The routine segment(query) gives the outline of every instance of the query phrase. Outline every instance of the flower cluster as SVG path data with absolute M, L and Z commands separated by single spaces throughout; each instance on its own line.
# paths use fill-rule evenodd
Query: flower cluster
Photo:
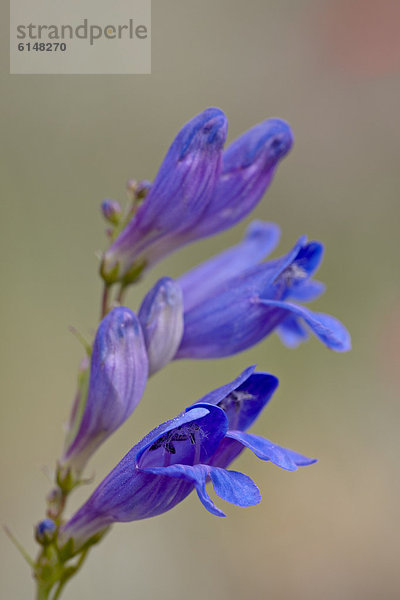
M 101 211 L 109 224 L 110 247 L 104 252 L 100 272 L 104 282 L 102 318 L 86 358 L 82 363 L 64 448 L 57 470 L 57 487 L 48 498 L 48 517 L 37 526 L 36 538 L 43 547 L 35 574 L 44 591 L 56 584 L 62 585 L 80 566 L 65 568 L 66 561 L 87 551 L 113 523 L 148 518 L 170 510 L 195 490 L 204 507 L 214 515 L 225 516 L 208 495 L 206 484 L 211 483 L 218 497 L 239 506 L 252 506 L 260 501 L 259 489 L 247 475 L 227 468 L 246 447 L 258 457 L 289 471 L 316 461 L 248 432 L 278 386 L 278 378 L 250 367 L 233 381 L 205 395 L 174 418 L 158 426 L 133 447 L 93 492 L 85 504 L 66 522 L 62 515 L 68 494 L 81 480 L 82 473 L 91 455 L 130 416 L 143 396 L 148 378 L 173 360 L 217 358 L 233 355 L 254 345 L 275 331 L 286 345 L 294 348 L 312 332 L 326 347 L 339 352 L 350 350 L 350 337 L 344 326 L 330 315 L 314 312 L 302 304 L 320 296 L 325 286 L 312 278 L 322 260 L 323 244 L 301 237 L 289 252 L 278 258 L 265 260 L 278 244 L 280 234 L 278 225 L 256 221 L 248 227 L 243 241 L 175 279 L 163 277 L 146 294 L 136 314 L 123 304 L 125 291 L 157 261 L 186 244 L 230 228 L 250 213 L 268 189 L 280 162 L 292 147 L 293 137 L 287 122 L 272 118 L 257 125 L 224 149 L 227 126 L 226 116 L 219 109 L 209 108 L 187 123 L 174 140 L 153 182 L 128 182 L 129 204 L 125 212 L 115 200 L 104 200 Z M 53 544 L 58 550 L 56 566 L 49 570 L 48 549 Z M 113 302 L 110 294 L 119 288 Z M 42 574 L 51 572 L 50 581 Z

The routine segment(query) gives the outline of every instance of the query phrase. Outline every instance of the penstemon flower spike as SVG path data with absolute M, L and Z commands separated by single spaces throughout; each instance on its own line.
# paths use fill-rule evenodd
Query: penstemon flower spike
M 148 377 L 178 358 L 217 358 L 243 351 L 275 331 L 286 345 L 294 347 L 309 337 L 305 325 L 329 348 L 339 352 L 350 350 L 350 337 L 344 326 L 331 316 L 313 312 L 296 302 L 307 302 L 319 296 L 326 288 L 312 277 L 322 259 L 323 245 L 302 237 L 284 257 L 264 261 L 279 243 L 280 231 L 276 224 L 257 221 L 250 225 L 242 242 L 192 269 L 176 280 L 163 276 L 147 293 L 136 314 L 123 305 L 126 291 L 154 264 L 183 245 L 230 228 L 250 213 L 269 186 L 280 163 L 292 147 L 293 135 L 287 122 L 272 118 L 255 126 L 223 150 L 228 122 L 220 108 L 208 108 L 188 122 L 176 136 L 153 182 L 130 180 L 127 185 L 128 205 L 124 211 L 116 200 L 107 199 L 101 204 L 110 245 L 101 258 L 100 273 L 104 283 L 100 322 L 92 344 L 77 334 L 87 351 L 78 372 L 78 386 L 67 430 L 63 452 L 57 464 L 54 489 L 47 496 L 47 515 L 35 526 L 35 539 L 41 548 L 34 562 L 10 533 L 6 531 L 31 566 L 37 586 L 37 600 L 58 600 L 68 581 L 80 570 L 91 548 L 100 542 L 113 524 L 154 517 L 173 508 L 195 490 L 203 506 L 215 516 L 226 516 L 208 495 L 207 484 L 211 484 L 217 496 L 238 506 L 254 506 L 262 500 L 257 486 L 247 475 L 227 468 L 246 447 L 258 458 L 291 472 L 316 461 L 248 431 L 279 386 L 277 377 L 249 367 L 233 381 L 213 390 L 172 419 L 161 424 L 136 444 L 101 482 L 87 500 L 69 519 L 64 516 L 68 497 L 75 487 L 88 483 L 82 474 L 92 454 L 128 419 L 143 396 Z

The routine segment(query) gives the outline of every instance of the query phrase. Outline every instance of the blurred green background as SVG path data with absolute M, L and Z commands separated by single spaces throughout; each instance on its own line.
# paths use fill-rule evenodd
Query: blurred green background
M 86 334 L 94 330 L 98 316 L 100 291 L 96 251 L 105 247 L 104 225 L 98 207 L 105 196 L 124 201 L 127 178 L 153 178 L 168 146 L 181 125 L 209 105 L 221 106 L 229 118 L 229 141 L 262 119 L 276 115 L 291 122 L 297 142 L 252 217 L 278 222 L 283 231 L 280 253 L 286 251 L 301 233 L 326 243 L 326 256 L 318 277 L 328 284 L 328 291 L 314 306 L 343 320 L 353 335 L 353 352 L 341 356 L 330 352 L 314 339 L 294 352 L 283 347 L 274 335 L 246 353 L 224 360 L 174 363 L 150 380 L 144 399 L 130 420 L 99 450 L 88 469 L 97 482 L 145 432 L 254 362 L 281 378 L 281 386 L 253 431 L 320 460 L 317 465 L 292 474 L 244 454 L 235 465 L 256 480 L 263 497 L 261 505 L 247 510 L 226 506 L 227 520 L 208 515 L 194 494 L 169 513 L 148 521 L 116 526 L 104 542 L 93 551 L 83 572 L 66 588 L 65 599 L 137 598 L 141 600 L 209 597 L 230 600 L 253 598 L 312 600 L 399 598 L 399 389 L 400 291 L 399 210 L 400 2 L 365 0 L 152 0 L 152 76 L 9 76 L 7 55 L 8 15 L 3 18 L 1 119 L 2 123 L 1 328 L 1 519 L 33 554 L 32 527 L 43 515 L 44 497 L 51 485 L 42 471 L 51 471 L 62 446 L 63 429 L 74 393 L 76 372 L 83 351 L 67 327 L 72 324 Z M 241 238 L 246 222 L 233 230 L 186 248 L 158 265 L 127 300 L 134 310 L 148 287 L 163 274 L 175 276 Z M 0 536 L 2 598 L 23 600 L 34 596 L 28 568 L 4 534 Z M 72 498 L 71 511 L 88 495 L 87 487 Z

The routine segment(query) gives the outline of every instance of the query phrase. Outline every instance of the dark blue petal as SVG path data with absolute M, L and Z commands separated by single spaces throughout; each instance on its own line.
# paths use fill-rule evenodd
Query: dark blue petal
M 302 302 L 306 302 L 311 301 L 316 299 L 324 293 L 326 289 L 326 285 L 324 283 L 314 280 L 308 280 L 301 285 L 291 289 L 286 297 Z
M 294 348 L 298 347 L 301 343 L 307 340 L 309 336 L 308 332 L 303 328 L 296 317 L 292 315 L 287 316 L 283 322 L 277 327 L 276 331 L 281 340 L 283 344 L 290 348 Z
M 172 360 L 179 346 L 183 333 L 183 307 L 182 294 L 179 284 L 169 278 L 165 277 L 158 281 L 145 297 L 139 310 L 138 317 L 142 327 L 149 361 L 149 375 L 153 374 Z
M 259 503 L 261 499 L 260 493 L 257 487 L 249 477 L 239 472 L 227 470 L 202 464 L 191 466 L 181 464 L 177 464 L 172 466 L 149 469 L 148 471 L 154 474 L 162 475 L 166 475 L 193 483 L 200 499 L 203 504 L 208 511 L 217 516 L 226 516 L 212 501 L 209 496 L 206 489 L 206 483 L 209 478 L 213 485 L 216 494 L 224 500 L 239 506 L 252 506 Z
M 242 242 L 217 255 L 186 273 L 177 280 L 182 289 L 185 311 L 189 310 L 209 297 L 233 278 L 238 276 L 258 263 L 274 250 L 279 241 L 280 235 L 279 227 L 272 223 L 266 223 L 259 221 L 254 221 L 248 228 Z
M 276 309 L 286 316 L 292 314 L 303 319 L 311 329 L 315 336 L 319 338 L 327 347 L 338 352 L 344 352 L 351 349 L 351 339 L 347 330 L 341 322 L 329 315 L 322 313 L 315 313 L 306 308 L 291 303 L 276 301 L 265 299 L 260 299 L 260 302 L 271 309 Z
M 303 235 L 297 241 L 294 246 L 290 249 L 288 253 L 281 257 L 273 260 L 269 261 L 262 266 L 269 275 L 269 281 L 273 282 L 288 270 L 296 260 L 299 255 L 307 245 L 307 236 Z
M 218 508 L 212 501 L 209 496 L 206 489 L 206 482 L 208 474 L 207 467 L 204 465 L 200 465 L 190 466 L 181 464 L 177 464 L 172 466 L 166 467 L 151 468 L 146 470 L 154 475 L 161 476 L 166 476 L 187 482 L 196 489 L 198 495 L 202 503 L 208 511 L 216 516 L 225 517 L 225 513 Z
M 227 470 L 215 467 L 209 467 L 209 475 L 216 494 L 224 500 L 233 504 L 244 507 L 249 506 L 253 506 L 257 504 L 261 501 L 261 495 L 258 488 L 252 480 L 247 476 L 239 472 Z
M 256 435 L 238 431 L 233 431 L 229 430 L 226 436 L 240 443 L 251 450 L 259 459 L 271 461 L 274 464 L 286 470 L 292 471 L 296 470 L 300 466 L 306 466 L 315 463 L 318 459 L 309 458 L 291 450 L 277 445 L 266 439 Z
M 236 379 L 231 382 L 220 387 L 207 394 L 195 403 L 194 406 L 198 404 L 212 404 L 216 405 L 222 400 L 228 396 L 232 391 L 236 389 L 252 375 L 255 369 L 255 364 L 245 369 Z
M 227 468 L 243 451 L 245 448 L 242 444 L 232 439 L 225 437 L 220 443 L 216 451 L 209 461 L 210 465 L 223 468 Z
M 228 427 L 231 429 L 248 429 L 255 421 L 272 396 L 279 384 L 279 380 L 273 375 L 266 373 L 254 373 L 255 366 L 251 366 L 244 370 L 236 379 L 229 383 L 214 390 L 195 403 L 193 407 L 205 404 L 213 404 L 223 409 L 228 420 Z
M 267 404 L 272 396 L 278 385 L 278 379 L 272 375 L 264 373 L 256 373 L 251 375 L 239 386 L 226 395 L 218 404 L 225 412 L 228 419 L 228 428 L 231 429 L 244 431 L 251 427 Z M 220 443 L 217 449 L 207 464 L 225 468 L 244 450 L 243 445 L 231 439 L 225 437 Z
M 319 267 L 323 258 L 324 248 L 323 244 L 321 242 L 313 241 L 306 244 L 299 252 L 297 256 L 295 261 L 297 266 L 302 269 L 306 272 L 307 276 L 312 276 Z
M 141 447 L 136 456 L 137 468 L 144 471 L 150 467 L 163 466 L 183 462 L 190 464 L 207 461 L 217 448 L 219 443 L 224 436 L 228 426 L 228 420 L 223 410 L 213 405 L 198 402 L 176 418 L 170 421 L 166 427 L 150 439 L 147 444 Z
M 251 427 L 271 398 L 279 384 L 279 380 L 275 376 L 265 373 L 254 373 L 238 387 L 233 390 L 223 399 L 217 405 L 223 409 L 228 419 L 228 428 L 238 430 L 246 430 Z
M 323 245 L 318 242 L 309 242 L 308 244 L 303 236 L 286 256 L 276 261 L 276 268 L 272 277 L 270 277 L 261 293 L 262 296 L 274 299 L 285 299 L 296 294 L 297 290 L 303 289 L 308 283 L 310 277 L 318 267 L 322 259 L 323 251 Z

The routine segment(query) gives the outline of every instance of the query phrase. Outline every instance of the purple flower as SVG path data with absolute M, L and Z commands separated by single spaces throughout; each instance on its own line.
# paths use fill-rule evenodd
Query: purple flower
M 90 364 L 90 373 L 86 370 L 82 371 L 76 399 L 72 413 L 63 456 L 60 463 L 65 472 L 69 467 L 79 474 L 90 456 L 107 437 L 123 424 L 133 411 L 140 400 L 145 388 L 148 372 L 148 361 L 142 332 L 138 319 L 128 308 L 120 307 L 113 309 L 101 322 L 96 334 Z
M 310 279 L 322 260 L 323 246 L 318 242 L 307 242 L 303 236 L 288 254 L 280 258 L 261 263 L 259 261 L 277 240 L 276 227 L 260 223 L 252 223 L 242 243 L 192 270 L 177 280 L 183 291 L 184 321 L 184 334 L 175 358 L 215 358 L 231 355 L 251 347 L 276 330 L 287 345 L 294 346 L 309 337 L 303 323 L 328 347 L 339 352 L 348 351 L 351 346 L 350 337 L 345 327 L 337 320 L 329 315 L 312 311 L 289 300 L 309 301 L 325 291 L 322 283 Z
M 135 271 L 137 265 L 150 263 L 149 254 L 151 248 L 157 247 L 170 237 L 191 227 L 196 223 L 210 201 L 221 167 L 222 150 L 226 135 L 227 123 L 224 113 L 216 108 L 209 108 L 195 117 L 182 128 L 173 142 L 143 203 L 138 209 L 135 215 L 110 248 L 105 253 L 102 268 L 102 273 L 106 280 L 116 281 L 125 278 L 131 270 Z
M 223 162 L 221 174 L 216 187 L 213 199 L 195 228 L 191 233 L 193 239 L 206 237 L 231 227 L 248 215 L 255 207 L 261 199 L 272 180 L 280 160 L 287 155 L 293 144 L 293 135 L 288 123 L 279 119 L 268 119 L 256 125 L 233 142 L 223 153 Z
M 240 506 L 253 506 L 261 500 L 258 488 L 250 478 L 240 472 L 225 470 L 234 458 L 247 446 L 259 457 L 289 471 L 311 464 L 315 461 L 246 431 L 256 419 L 272 395 L 279 382 L 274 376 L 264 373 L 254 373 L 254 367 L 249 367 L 236 380 L 210 393 L 175 418 L 162 424 L 150 433 L 130 451 L 96 489 L 88 500 L 61 529 L 61 544 L 73 537 L 76 551 L 93 536 L 115 522 L 124 522 L 153 517 L 171 509 L 195 489 L 204 507 L 216 516 L 226 516 L 213 502 L 206 491 L 206 483 L 210 480 L 218 497 Z
M 227 125 L 225 115 L 218 108 L 209 108 L 186 124 L 175 139 L 169 150 L 148 194 L 134 216 L 109 249 L 105 252 L 101 270 L 105 280 L 109 283 L 119 280 L 129 284 L 144 268 L 150 266 L 171 252 L 188 243 L 224 230 L 234 225 L 248 214 L 260 200 L 271 182 L 279 162 L 289 151 L 293 142 L 293 136 L 287 123 L 278 119 L 270 119 L 255 126 L 236 140 L 222 153 Z

